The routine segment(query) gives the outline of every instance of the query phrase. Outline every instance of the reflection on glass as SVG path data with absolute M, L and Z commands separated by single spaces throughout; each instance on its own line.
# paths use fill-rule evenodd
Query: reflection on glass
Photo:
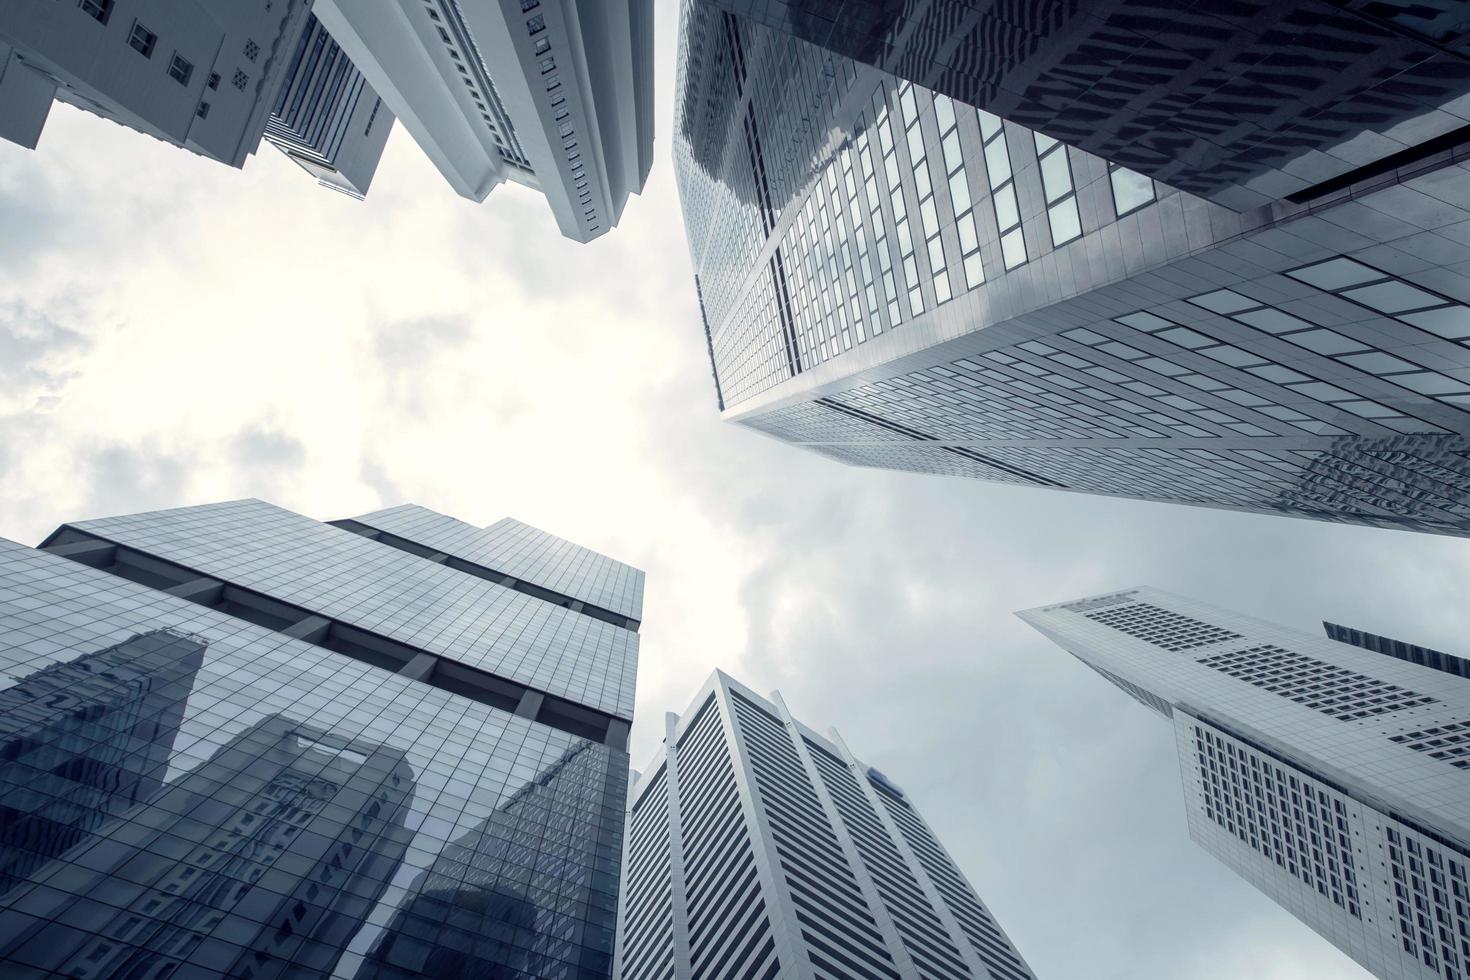
M 0 958 L 19 969 L 81 978 L 190 976 L 281 977 L 329 971 L 400 865 L 410 840 L 404 823 L 414 792 L 414 775 L 402 751 L 321 729 L 282 714 L 269 714 L 218 747 L 206 761 L 168 784 L 160 783 L 206 646 L 195 639 L 162 630 L 33 674 L 0 695 L 0 778 L 4 778 L 3 851 L 6 889 L 0 915 Z
M 489 818 L 448 844 L 430 869 L 417 877 L 408 888 L 411 894 L 356 975 L 356 980 L 379 980 L 427 976 L 447 980 L 508 976 L 593 978 L 610 976 L 621 838 L 621 803 L 626 793 L 626 755 L 584 741 L 567 750 L 543 772 L 500 804 Z

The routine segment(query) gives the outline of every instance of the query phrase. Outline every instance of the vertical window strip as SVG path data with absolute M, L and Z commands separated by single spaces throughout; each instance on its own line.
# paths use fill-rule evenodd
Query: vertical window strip
M 999 232 L 1003 263 L 1008 271 L 1025 263 L 1028 259 L 1011 168 L 1004 122 L 992 114 L 976 109 L 980 125 L 988 180 Z
M 869 207 L 869 216 L 874 229 L 875 245 L 879 268 L 878 282 L 882 290 L 882 298 L 890 327 L 897 326 L 901 318 L 886 225 L 878 192 L 877 180 L 868 132 L 865 128 L 858 136 L 859 158 L 863 174 L 864 188 Z
M 894 219 L 896 237 L 909 300 L 910 316 L 917 316 L 923 312 L 923 301 L 918 278 L 917 264 L 907 210 L 903 194 L 890 114 L 884 102 L 878 118 L 879 137 L 884 159 L 884 165 Z
M 1053 246 L 1058 247 L 1081 236 L 1082 231 L 1067 146 L 1037 131 L 1032 133 L 1037 153 Z
M 968 174 L 961 148 L 956 114 L 953 101 L 945 95 L 935 95 L 935 107 L 945 168 L 960 247 L 967 288 L 972 289 L 985 282 L 974 207 L 969 187 Z
M 904 83 L 900 90 L 900 104 L 904 119 L 905 133 L 919 204 L 920 229 L 924 238 L 937 304 L 943 304 L 953 296 L 946 268 L 946 262 L 926 146 L 923 136 L 917 90 L 911 83 Z

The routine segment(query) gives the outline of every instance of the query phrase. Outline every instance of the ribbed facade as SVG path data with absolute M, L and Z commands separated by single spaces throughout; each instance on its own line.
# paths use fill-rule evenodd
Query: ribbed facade
M 664 748 L 634 787 L 627 821 L 627 884 L 620 909 L 619 976 L 628 980 L 750 978 L 908 978 L 1026 980 L 1033 975 L 904 793 L 886 778 L 857 761 L 836 736 L 824 738 L 794 720 L 778 697 L 764 699 L 719 672 L 704 687 L 682 719 L 670 714 Z
M 1191 838 L 1379 978 L 1390 980 L 1465 980 L 1470 966 L 1470 681 L 1378 637 L 1336 639 L 1293 631 L 1159 590 L 1137 588 L 1022 612 L 1022 618 L 1134 698 L 1169 719 L 1174 729 Z
M 7 976 L 263 978 L 332 976 L 374 980 L 611 976 L 628 780 L 627 736 L 631 715 L 643 573 L 525 525 L 515 523 L 513 577 L 479 546 L 502 535 L 411 507 L 415 519 L 438 527 L 431 545 L 409 525 L 388 536 L 369 525 L 394 511 L 327 525 L 258 501 L 245 500 L 63 525 L 37 550 L 0 540 L 0 972 Z M 595 566 L 594 583 L 622 582 L 619 624 L 585 614 L 555 583 L 577 583 Z

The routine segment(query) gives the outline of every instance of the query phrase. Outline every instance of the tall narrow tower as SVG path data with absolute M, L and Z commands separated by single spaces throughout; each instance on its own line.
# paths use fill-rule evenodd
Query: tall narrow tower
M 1169 720 L 1175 731 L 1190 837 L 1378 977 L 1388 980 L 1460 980 L 1470 972 L 1470 680 L 1368 642 L 1361 646 L 1277 626 L 1152 588 L 1141 587 L 1021 612 L 1020 617 L 1142 704 Z
M 806 980 L 817 978 L 1031 980 L 1030 970 L 904 792 L 891 780 L 855 759 L 837 734 L 819 735 L 793 718 L 778 694 L 763 698 L 718 671 L 702 687 L 683 716 L 668 715 L 664 745 L 633 787 L 628 810 L 626 886 L 619 909 L 619 977 L 625 980 L 748 978 Z
M 326 525 L 258 501 L 246 500 L 62 525 L 38 550 L 0 540 L 0 957 L 25 975 L 257 977 L 466 978 L 516 971 L 534 976 L 611 977 L 643 575 L 639 570 L 513 520 L 482 529 L 408 505 Z

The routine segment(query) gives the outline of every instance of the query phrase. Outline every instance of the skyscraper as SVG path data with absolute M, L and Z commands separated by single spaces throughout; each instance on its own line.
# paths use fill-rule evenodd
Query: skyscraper
M 316 0 L 315 13 L 456 192 L 480 202 L 500 183 L 511 180 L 543 193 L 564 236 L 583 243 L 606 233 L 620 218 L 628 196 L 642 188 L 652 163 L 653 0 L 415 0 Z
M 1245 4 L 1224 12 L 1116 0 L 1085 10 L 1026 6 L 1033 23 L 1012 24 L 1003 5 L 960 3 L 836 4 L 685 0 L 681 16 L 674 144 L 679 187 L 718 402 L 725 418 L 846 463 L 1112 495 L 1453 534 L 1470 535 L 1470 304 L 1460 227 L 1470 219 L 1470 177 L 1464 161 L 1470 78 L 1453 8 L 1419 32 L 1398 5 Z
M 36 550 L 0 540 L 0 736 L 6 821 L 0 837 L 0 956 L 12 969 L 92 978 L 118 975 L 279 976 L 468 977 L 499 968 L 588 977 L 611 976 L 642 572 L 508 519 L 483 530 L 411 505 L 328 525 L 252 500 L 66 524 Z
M 429 0 L 412 4 L 389 0 L 181 0 L 161 6 L 154 0 L 15 0 L 0 9 L 0 137 L 34 149 L 55 98 L 238 168 L 265 137 L 324 184 L 357 197 L 365 195 L 396 117 L 458 194 L 478 202 L 509 179 L 543 193 L 564 236 L 586 243 L 617 225 L 630 194 L 641 191 L 653 161 L 653 0 Z
M 1470 966 L 1470 679 L 1322 636 L 1291 630 L 1152 588 L 1137 588 L 1021 612 L 1021 618 L 1135 699 L 1173 723 L 1191 838 L 1378 977 L 1394 980 L 1461 980 Z
M 669 714 L 663 746 L 635 783 L 628 805 L 626 883 L 619 912 L 618 971 L 623 980 L 746 978 L 794 980 L 833 977 L 1030 980 L 1030 970 L 904 792 L 893 781 L 855 759 L 835 731 L 822 737 L 793 718 L 778 693 L 765 699 L 718 671 L 703 686 L 682 717 Z
M 392 128 L 394 117 L 313 14 L 308 17 L 285 79 L 276 96 L 264 133 L 265 138 L 318 180 L 320 184 L 360 199 L 366 195 Z

